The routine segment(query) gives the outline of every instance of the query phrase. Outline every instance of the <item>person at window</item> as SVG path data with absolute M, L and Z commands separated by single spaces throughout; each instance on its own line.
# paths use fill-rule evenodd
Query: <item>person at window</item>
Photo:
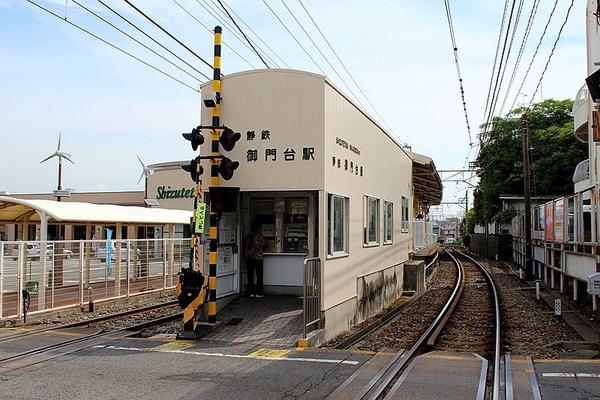
M 263 297 L 263 254 L 267 247 L 267 242 L 261 231 L 261 224 L 256 221 L 252 225 L 251 232 L 247 235 L 245 243 L 245 257 L 247 273 L 247 291 L 250 297 Z M 255 281 L 255 272 L 256 274 L 256 284 Z

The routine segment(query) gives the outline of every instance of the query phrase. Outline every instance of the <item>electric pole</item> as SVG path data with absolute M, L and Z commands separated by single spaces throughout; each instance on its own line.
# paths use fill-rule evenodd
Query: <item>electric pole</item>
M 530 193 L 530 173 L 529 150 L 529 131 L 528 127 L 527 114 L 523 113 L 521 124 L 523 145 L 523 158 L 524 204 L 524 209 L 525 250 L 525 279 L 532 279 L 531 240 L 531 216 Z

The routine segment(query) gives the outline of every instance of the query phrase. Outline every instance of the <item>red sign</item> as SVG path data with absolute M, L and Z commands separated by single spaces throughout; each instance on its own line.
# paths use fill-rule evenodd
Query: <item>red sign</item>
M 550 202 L 545 204 L 545 240 L 549 241 L 553 241 L 554 237 L 554 202 Z

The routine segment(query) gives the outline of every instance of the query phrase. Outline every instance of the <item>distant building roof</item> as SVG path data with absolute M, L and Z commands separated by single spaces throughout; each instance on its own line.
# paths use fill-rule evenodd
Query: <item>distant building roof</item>
M 413 178 L 412 178 L 415 195 L 422 201 L 430 205 L 437 205 L 441 204 L 443 192 L 443 187 L 441 179 L 432 158 L 427 156 L 412 152 L 408 152 L 413 162 Z

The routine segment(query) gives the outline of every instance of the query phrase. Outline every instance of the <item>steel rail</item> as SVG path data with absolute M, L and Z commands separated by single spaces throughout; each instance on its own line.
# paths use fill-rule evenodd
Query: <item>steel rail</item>
M 401 350 L 396 354 L 391 362 L 387 364 L 385 368 L 371 380 L 355 398 L 358 399 L 365 399 L 374 400 L 380 397 L 383 392 L 390 384 L 398 374 L 408 363 L 412 359 L 434 330 L 443 321 L 446 314 L 450 312 L 450 308 L 456 298 L 460 296 L 464 282 L 464 272 L 462 266 L 458 260 L 447 251 L 445 250 L 448 255 L 455 261 L 458 275 L 455 287 L 449 298 L 433 322 L 429 325 L 427 329 L 408 351 Z
M 498 291 L 494 280 L 486 268 L 474 258 L 460 251 L 455 249 L 457 253 L 474 263 L 483 273 L 493 291 L 495 314 L 494 354 L 492 400 L 500 400 L 500 344 L 501 346 L 500 337 L 500 304 Z
M 426 292 L 424 291 L 417 295 L 414 295 L 406 302 L 397 306 L 364 328 L 358 331 L 333 347 L 335 349 L 347 349 L 360 342 L 367 336 L 374 331 L 383 327 L 393 320 L 405 309 L 423 296 Z M 425 267 L 425 272 L 438 260 L 439 254 L 436 254 L 435 258 Z
M 148 311 L 152 311 L 176 305 L 178 304 L 177 300 L 173 300 L 165 303 L 151 305 L 117 312 L 116 313 L 103 315 L 85 320 L 77 321 L 61 325 L 47 327 L 45 328 L 35 329 L 25 333 L 12 335 L 4 337 L 0 337 L 0 343 L 19 339 L 51 331 L 55 331 L 68 328 L 84 326 L 117 318 L 125 317 L 134 315 Z
M 182 314 L 181 312 L 170 315 L 159 317 L 149 321 L 145 321 L 134 325 L 113 330 L 103 330 L 86 335 L 43 346 L 38 347 L 5 357 L 0 359 L 0 365 L 9 362 L 27 357 L 45 353 L 70 345 L 79 343 L 112 335 L 116 335 L 128 332 L 133 332 L 122 336 L 126 337 L 131 336 L 136 334 L 143 329 L 181 318 Z M 42 362 L 77 351 L 82 350 L 79 348 L 55 355 L 47 359 L 36 362 L 25 366 L 33 365 Z

